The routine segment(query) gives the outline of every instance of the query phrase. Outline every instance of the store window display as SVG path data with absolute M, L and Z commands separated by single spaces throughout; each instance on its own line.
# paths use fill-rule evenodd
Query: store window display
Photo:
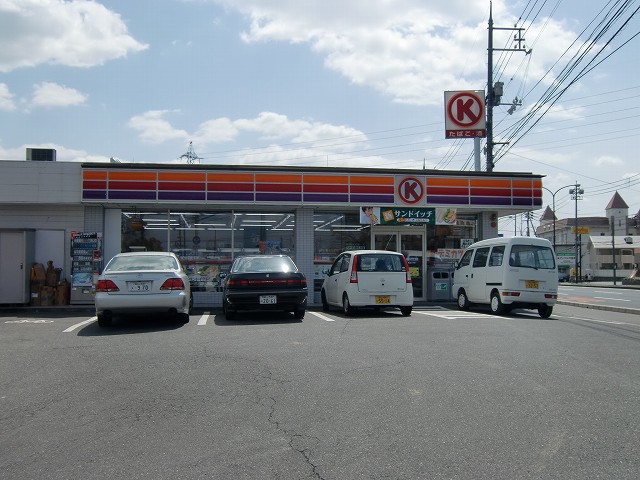
M 170 251 L 176 254 L 184 266 L 191 280 L 193 291 L 221 291 L 221 273 L 227 272 L 233 259 L 237 256 L 249 254 L 285 253 L 295 259 L 294 242 L 295 214 L 291 213 L 229 212 L 210 212 L 166 211 L 150 212 L 122 211 L 122 251 Z

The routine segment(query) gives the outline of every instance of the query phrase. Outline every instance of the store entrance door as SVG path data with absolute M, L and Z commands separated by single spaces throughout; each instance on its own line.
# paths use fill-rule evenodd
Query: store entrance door
M 426 289 L 424 288 L 425 256 L 425 235 L 423 231 L 411 231 L 411 233 L 404 231 L 392 230 L 390 231 L 374 231 L 373 236 L 374 236 L 373 247 L 374 249 L 400 252 L 404 254 L 409 264 L 415 301 L 426 301 Z

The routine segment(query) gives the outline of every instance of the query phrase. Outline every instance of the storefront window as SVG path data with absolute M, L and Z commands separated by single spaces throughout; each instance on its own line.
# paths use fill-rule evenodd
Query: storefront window
M 369 225 L 361 225 L 360 220 L 359 211 L 351 212 L 316 212 L 314 215 L 314 263 L 327 263 L 331 264 L 338 254 L 346 250 L 365 249 L 369 248 L 371 232 Z
M 294 237 L 295 217 L 293 213 L 191 212 L 187 211 L 149 212 L 122 211 L 122 251 L 172 251 L 179 257 L 190 277 L 193 291 L 219 291 L 221 286 L 220 273 L 226 273 L 234 257 L 246 254 L 284 253 L 294 257 Z
M 351 212 L 315 212 L 314 217 L 314 274 L 315 290 L 319 292 L 326 273 L 339 253 L 348 250 L 366 249 L 370 248 L 371 236 L 371 226 L 360 224 L 360 210 L 355 210 Z
M 460 259 L 466 247 L 475 242 L 477 239 L 476 229 L 477 217 L 471 214 L 463 215 L 458 214 L 455 225 L 433 225 L 427 227 L 427 257 L 429 265 L 438 264 L 445 264 L 454 262 Z
M 123 211 L 121 217 L 121 252 L 138 251 L 167 251 L 167 212 L 140 212 L 135 211 Z

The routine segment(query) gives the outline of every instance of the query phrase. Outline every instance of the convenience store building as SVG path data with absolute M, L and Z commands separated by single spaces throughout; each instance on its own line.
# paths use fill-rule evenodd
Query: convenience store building
M 529 173 L 296 167 L 267 167 L 219 165 L 132 164 L 21 161 L 0 161 L 0 292 L 0 303 L 21 303 L 20 291 L 28 264 L 54 262 L 71 283 L 71 303 L 90 303 L 92 283 L 105 261 L 121 251 L 150 250 L 173 251 L 181 258 L 192 280 L 195 306 L 219 306 L 221 302 L 220 273 L 227 270 L 233 257 L 249 253 L 286 253 L 292 257 L 309 280 L 310 304 L 319 304 L 320 285 L 336 254 L 347 249 L 379 248 L 403 252 L 410 262 L 416 302 L 443 299 L 433 288 L 432 272 L 449 268 L 471 242 L 497 236 L 497 218 L 540 209 L 542 204 L 542 176 Z

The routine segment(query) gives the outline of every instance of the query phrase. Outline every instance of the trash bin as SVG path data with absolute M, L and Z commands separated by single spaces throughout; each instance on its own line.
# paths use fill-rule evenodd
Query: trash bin
M 448 302 L 453 300 L 451 291 L 452 285 L 452 270 L 444 269 L 430 269 L 428 274 L 429 280 L 427 287 L 427 297 L 428 301 L 444 301 Z

